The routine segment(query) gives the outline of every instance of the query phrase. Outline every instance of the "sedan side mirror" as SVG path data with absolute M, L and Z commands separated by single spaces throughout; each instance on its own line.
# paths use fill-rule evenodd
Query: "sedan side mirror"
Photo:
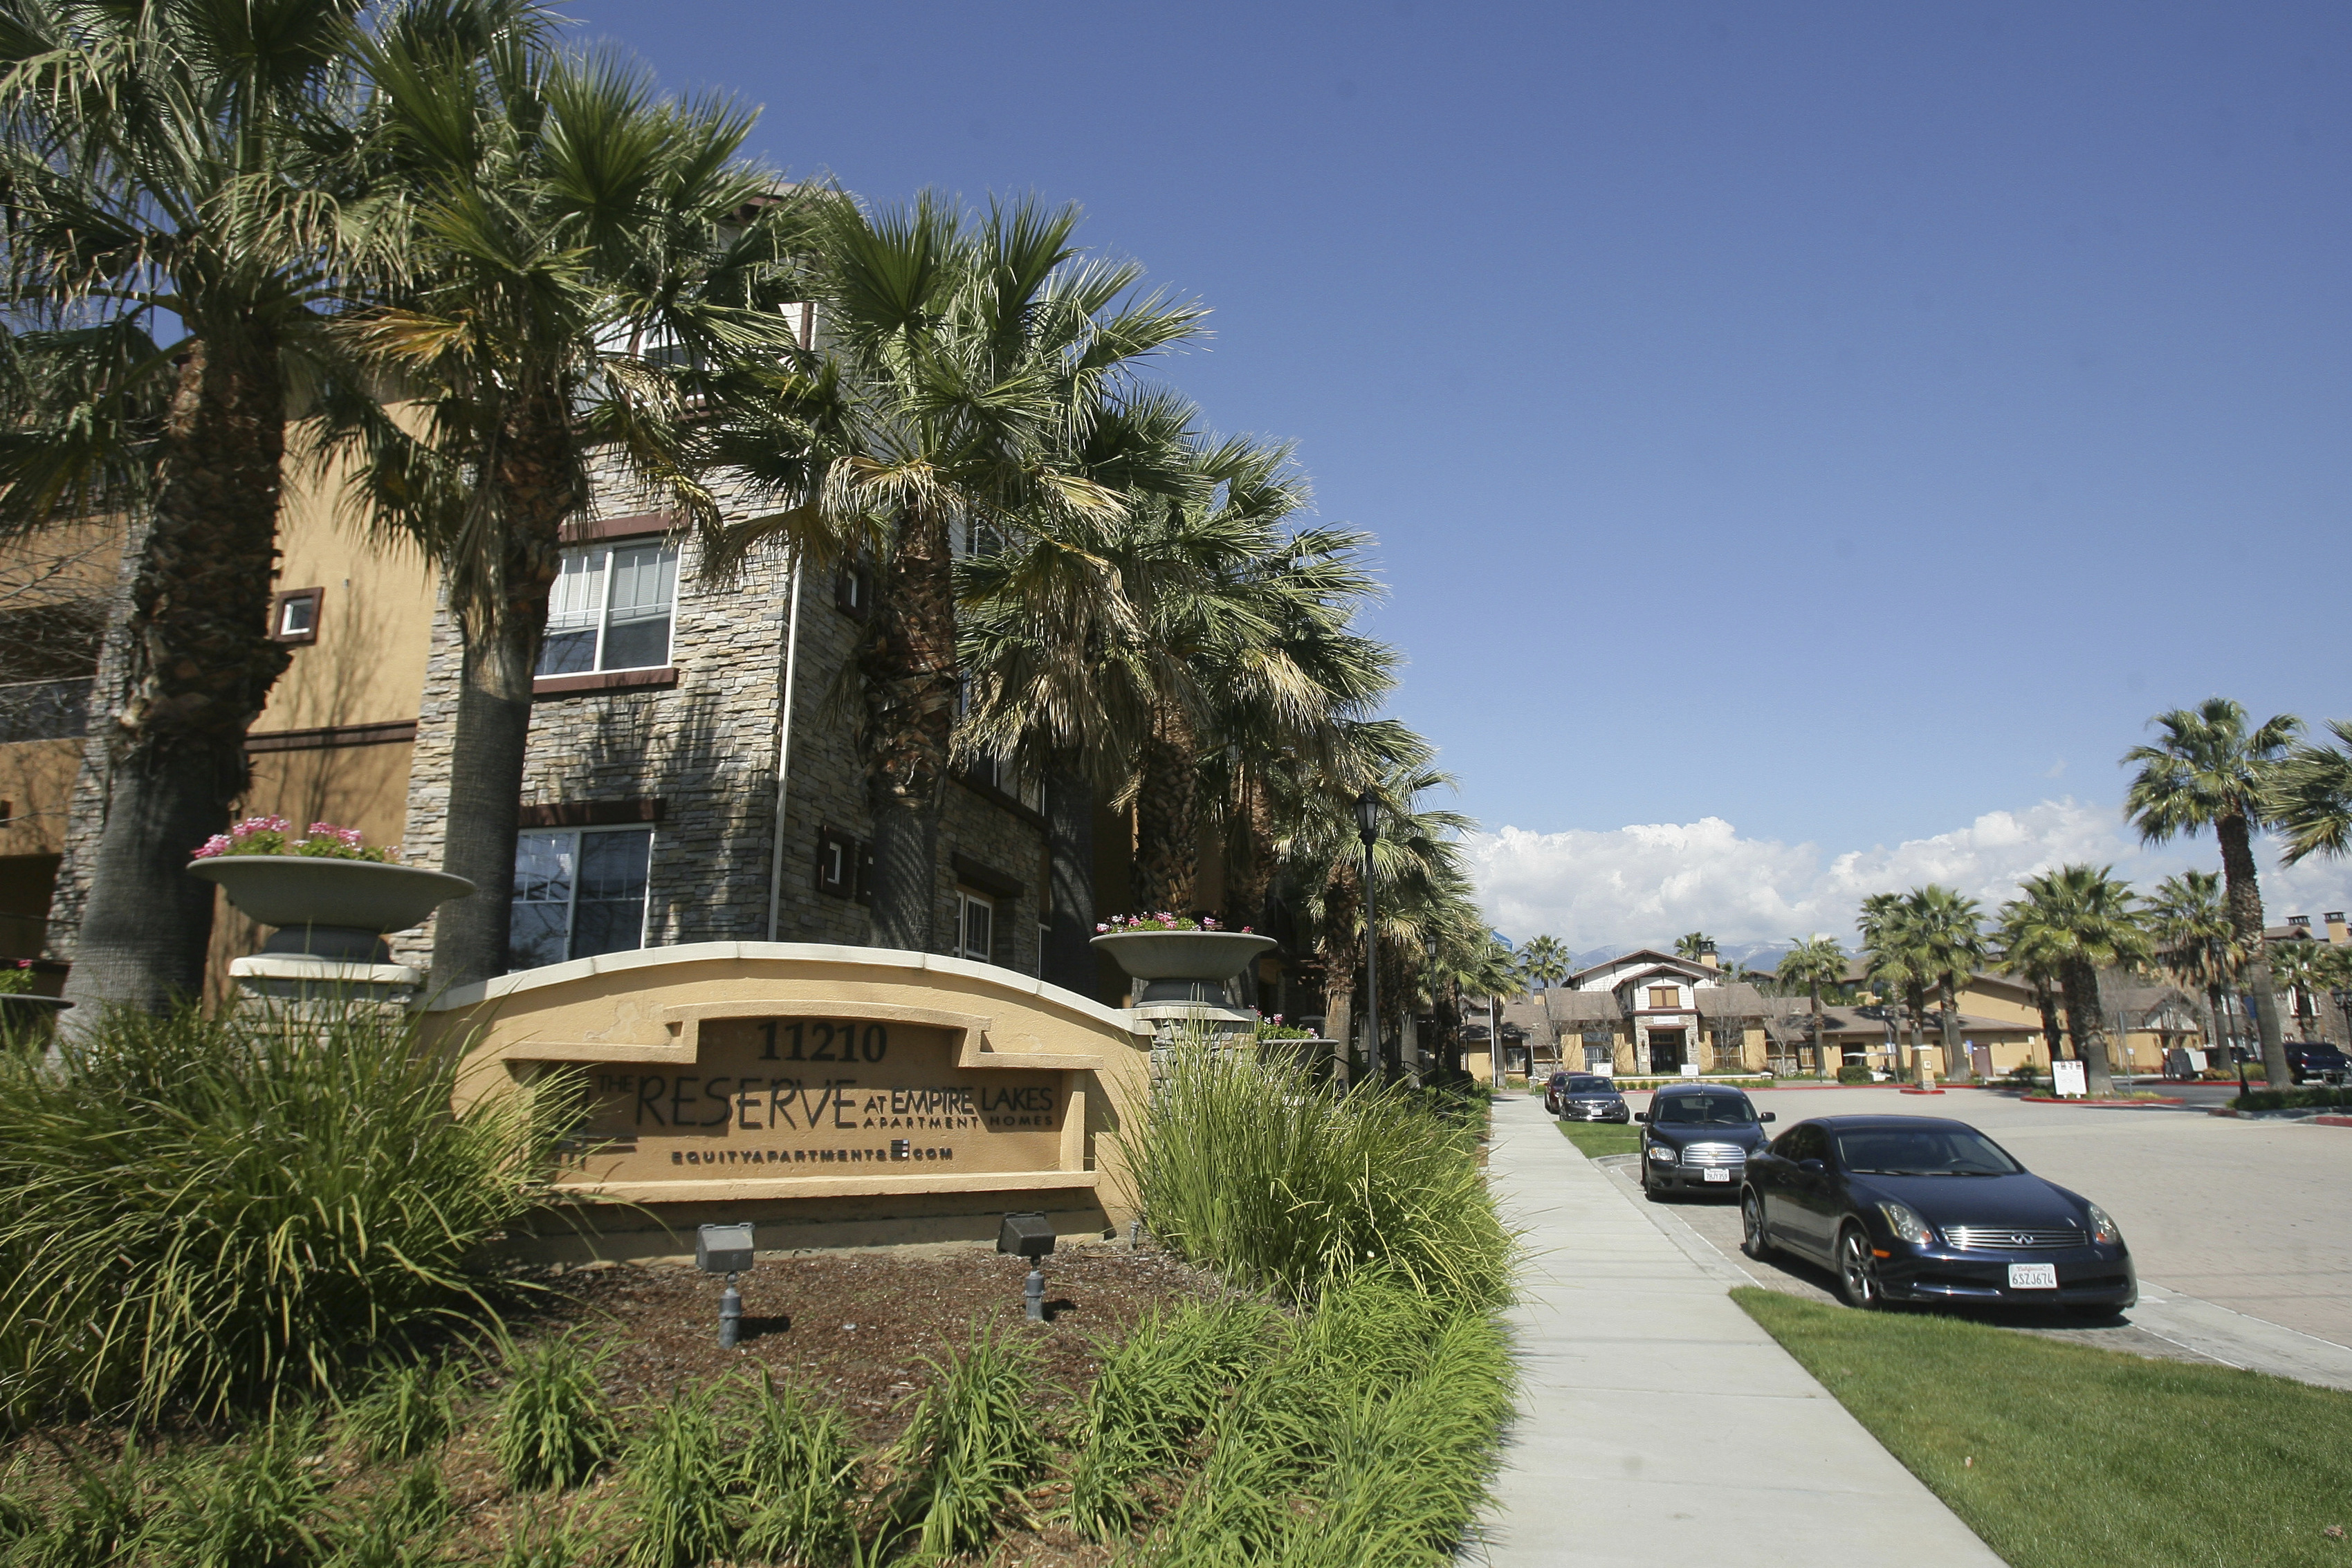
M 1797 1169 L 1805 1174 L 1815 1176 L 1823 1174 L 1826 1169 L 1825 1162 L 1818 1158 L 1811 1158 L 1799 1161 Z
M 1651 1121 L 1651 1113 L 1633 1113 L 1633 1121 L 1645 1124 Z
M 1765 1112 L 1759 1114 L 1759 1123 L 1770 1123 L 1776 1120 L 1776 1113 Z

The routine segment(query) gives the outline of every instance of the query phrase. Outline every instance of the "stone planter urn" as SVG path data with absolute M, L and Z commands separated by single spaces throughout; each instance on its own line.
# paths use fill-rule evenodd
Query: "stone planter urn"
M 0 1033 L 19 1040 L 44 1040 L 53 1031 L 58 1015 L 74 1004 L 59 998 L 28 993 L 0 993 Z
M 1230 1007 L 1227 983 L 1239 976 L 1254 958 L 1277 946 L 1273 938 L 1248 933 L 1202 930 L 1112 932 L 1092 937 L 1092 945 L 1113 957 L 1129 977 L 1144 983 L 1136 1001 L 1139 1007 L 1160 1005 Z
M 418 867 L 324 856 L 288 855 L 222 855 L 191 862 L 189 873 L 219 884 L 231 904 L 258 924 L 276 927 L 259 954 L 232 961 L 231 974 L 250 995 L 302 1000 L 335 993 L 393 1003 L 406 1003 L 424 979 L 415 967 L 393 964 L 383 936 L 419 925 L 439 904 L 472 894 L 476 888 L 466 879 Z

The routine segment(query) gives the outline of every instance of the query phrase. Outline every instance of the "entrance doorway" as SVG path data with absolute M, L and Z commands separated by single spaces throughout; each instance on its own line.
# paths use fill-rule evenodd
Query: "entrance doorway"
M 1679 1073 L 1685 1061 L 1686 1030 L 1654 1030 L 1649 1032 L 1651 1070 L 1654 1073 Z

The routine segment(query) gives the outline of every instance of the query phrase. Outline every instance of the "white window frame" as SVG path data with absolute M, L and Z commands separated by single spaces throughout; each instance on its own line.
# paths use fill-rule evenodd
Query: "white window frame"
M 576 559 L 604 556 L 594 615 L 594 642 L 591 661 L 585 669 L 562 674 L 600 674 L 624 670 L 656 669 L 669 666 L 675 651 L 678 603 L 677 577 L 678 549 L 656 536 L 599 541 L 564 548 L 560 555 L 559 581 L 562 563 Z M 659 657 L 649 664 L 607 664 L 604 653 L 613 624 L 614 556 L 621 551 L 650 549 L 658 552 L 656 560 L 666 560 L 670 568 L 667 621 L 668 627 Z
M 564 907 L 564 956 L 541 967 L 572 961 L 571 944 L 576 933 L 577 912 L 586 856 L 586 841 L 590 836 L 621 833 L 641 833 L 646 836 L 646 884 L 640 910 L 640 919 L 635 947 L 612 951 L 637 951 L 646 947 L 651 909 L 652 870 L 659 844 L 659 829 L 649 823 L 626 823 L 600 826 L 522 828 L 518 836 L 573 834 L 575 862 Z M 520 974 L 529 970 L 509 970 Z
M 959 886 L 957 896 L 956 955 L 974 962 L 994 963 L 995 927 L 1000 901 L 994 896 Z M 989 930 L 988 951 L 974 953 L 970 943 L 971 914 L 974 907 L 986 911 Z

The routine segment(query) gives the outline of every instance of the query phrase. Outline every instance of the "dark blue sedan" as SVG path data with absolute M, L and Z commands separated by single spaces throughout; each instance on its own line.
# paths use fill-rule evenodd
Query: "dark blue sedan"
M 1833 1270 L 1842 1298 L 1857 1308 L 1900 1301 L 2053 1306 L 2102 1317 L 2137 1303 L 2137 1278 L 2129 1252 L 2114 1221 L 2097 1204 L 2032 1174 L 1979 1130 L 1952 1120 L 1897 1116 L 1832 1116 L 1793 1125 L 1748 1161 L 1741 1198 L 1744 1250 L 1756 1259 L 1780 1249 Z

